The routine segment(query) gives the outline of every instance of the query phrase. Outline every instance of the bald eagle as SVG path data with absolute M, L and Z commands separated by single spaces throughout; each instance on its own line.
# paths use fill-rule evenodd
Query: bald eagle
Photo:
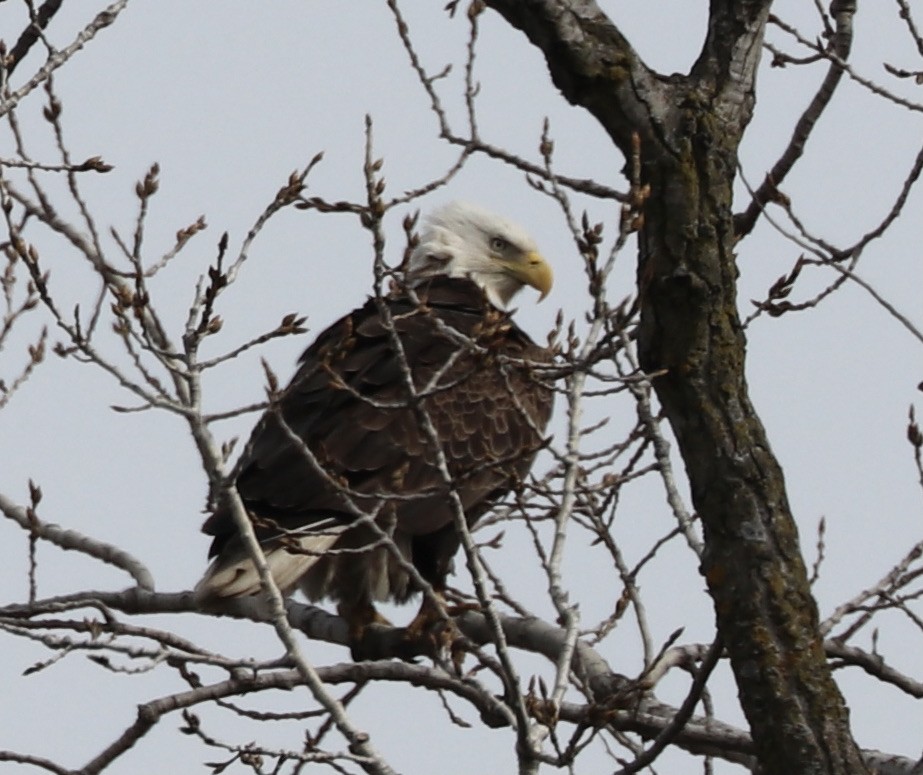
M 535 344 L 513 321 L 505 306 L 523 286 L 532 286 L 545 298 L 552 284 L 552 272 L 530 237 L 518 226 L 472 205 L 455 202 L 432 213 L 408 261 L 399 289 L 381 298 L 373 298 L 323 331 L 304 353 L 293 379 L 258 423 L 240 461 L 236 487 L 254 525 L 275 582 L 286 595 L 299 587 L 310 600 L 333 599 L 349 624 L 352 641 L 360 640 L 367 625 L 380 619 L 372 603 L 381 600 L 404 602 L 417 591 L 407 563 L 441 596 L 459 543 L 450 493 L 456 491 L 470 527 L 526 475 L 539 448 L 552 410 L 552 391 L 536 377 L 536 366 L 550 362 L 550 351 Z M 226 503 L 218 505 L 202 528 L 213 539 L 209 555 L 215 558 L 195 590 L 200 602 L 259 593 L 259 577 L 243 546 Z M 438 464 L 433 429 L 453 483 Z M 429 434 L 421 423 L 422 411 L 431 422 Z

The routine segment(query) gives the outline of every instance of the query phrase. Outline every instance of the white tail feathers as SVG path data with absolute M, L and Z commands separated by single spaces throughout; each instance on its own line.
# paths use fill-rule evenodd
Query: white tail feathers
M 283 593 L 288 592 L 319 558 L 339 537 L 339 530 L 335 533 L 311 534 L 294 539 L 301 551 L 292 553 L 283 547 L 276 547 L 265 551 L 265 558 L 274 581 Z M 260 578 L 255 566 L 249 557 L 239 558 L 229 564 L 219 556 L 211 565 L 194 589 L 195 596 L 198 600 L 240 597 L 257 594 L 261 589 Z

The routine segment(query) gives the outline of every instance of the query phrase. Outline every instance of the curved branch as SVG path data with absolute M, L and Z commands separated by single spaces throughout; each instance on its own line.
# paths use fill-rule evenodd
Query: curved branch
M 572 659 L 572 671 L 588 696 L 589 703 L 561 702 L 557 717 L 566 722 L 633 732 L 650 741 L 669 731 L 676 746 L 695 754 L 710 755 L 751 766 L 754 746 L 747 732 L 707 716 L 690 716 L 679 729 L 676 719 L 680 709 L 661 702 L 635 682 L 615 672 L 595 649 L 578 639 Z M 383 659 L 373 662 L 348 663 L 316 668 L 319 679 L 328 684 L 376 680 L 407 683 L 429 689 L 447 691 L 472 704 L 487 726 L 505 726 L 511 717 L 506 706 L 469 680 L 452 675 L 438 667 Z M 298 671 L 267 663 L 266 669 L 235 672 L 229 680 L 153 700 L 139 706 L 139 717 L 95 762 L 94 766 L 116 758 L 150 729 L 164 714 L 202 702 L 271 689 L 289 689 L 305 684 Z M 199 611 L 192 592 L 157 593 L 136 587 L 119 592 L 90 591 L 0 608 L 0 616 L 15 619 L 101 606 L 129 614 L 179 613 Z M 499 616 L 509 647 L 540 654 L 554 664 L 565 646 L 568 631 L 537 618 Z M 286 606 L 290 624 L 310 638 L 344 646 L 349 644 L 346 621 L 317 607 L 288 600 Z M 230 600 L 210 614 L 266 622 L 270 619 L 266 606 L 256 598 Z M 477 645 L 488 645 L 493 637 L 484 615 L 468 611 L 454 620 L 463 634 Z M 891 775 L 907 775 L 915 765 L 911 760 L 875 751 L 862 752 L 868 766 L 887 761 Z M 404 644 L 402 628 L 374 626 L 370 635 L 385 654 L 389 645 Z M 828 654 L 860 664 L 854 650 L 828 641 Z M 24 755 L 0 752 L 16 761 L 32 759 Z M 216 656 L 218 666 L 231 666 Z M 699 668 L 702 681 L 707 673 Z
M 55 545 L 64 550 L 74 550 L 95 558 L 103 562 L 117 567 L 129 574 L 137 583 L 139 588 L 149 592 L 154 590 L 154 582 L 151 573 L 141 562 L 125 551 L 113 545 L 89 537 L 75 531 L 39 521 L 35 514 L 16 504 L 0 493 L 0 512 L 15 522 L 31 535 Z
M 167 714 L 211 701 L 273 689 L 290 690 L 307 684 L 300 670 L 295 669 L 254 674 L 241 672 L 228 680 L 161 697 L 139 705 L 136 720 L 108 747 L 79 770 L 83 775 L 96 775 L 135 744 Z M 499 703 L 490 695 L 477 689 L 463 679 L 455 678 L 436 668 L 399 662 L 379 661 L 336 665 L 316 668 L 317 677 L 325 684 L 362 683 L 372 680 L 397 681 L 426 688 L 449 691 L 467 700 L 480 710 L 485 719 L 496 714 Z M 382 763 L 367 754 L 357 753 L 351 757 L 366 769 L 379 769 Z
M 825 643 L 825 650 L 828 656 L 842 660 L 844 666 L 849 665 L 858 667 L 870 675 L 885 683 L 891 684 L 907 694 L 917 699 L 923 698 L 923 682 L 917 681 L 889 666 L 880 655 L 871 653 L 857 647 L 849 646 L 839 640 L 830 640 Z
M 17 753 L 12 751 L 0 750 L 0 762 L 4 761 L 33 766 L 59 775 L 73 775 L 73 771 L 60 765 L 52 761 L 43 757 Z

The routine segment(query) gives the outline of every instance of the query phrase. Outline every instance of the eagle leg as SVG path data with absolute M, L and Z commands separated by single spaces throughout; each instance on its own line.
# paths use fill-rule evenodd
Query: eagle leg
M 367 598 L 338 604 L 338 614 L 346 620 L 348 627 L 348 641 L 353 661 L 360 661 L 397 658 L 407 661 L 413 661 L 421 655 L 436 659 L 441 655 L 448 655 L 456 669 L 460 669 L 464 651 L 464 638 L 451 617 L 469 610 L 478 610 L 479 606 L 470 604 L 448 605 L 442 590 L 434 589 L 433 594 L 425 596 L 417 614 L 406 628 L 394 628 L 388 620 L 379 613 Z
M 433 595 L 424 595 L 419 611 L 406 628 L 405 637 L 409 640 L 421 640 L 434 629 L 435 625 L 445 623 L 448 613 L 446 609 L 446 599 L 443 590 L 433 589 Z
M 379 649 L 375 647 L 370 637 L 370 628 L 375 625 L 391 626 L 390 622 L 382 616 L 368 599 L 363 598 L 350 604 L 340 602 L 337 607 L 339 615 L 347 621 L 348 627 L 348 639 L 351 655 L 354 661 L 361 661 L 380 658 Z

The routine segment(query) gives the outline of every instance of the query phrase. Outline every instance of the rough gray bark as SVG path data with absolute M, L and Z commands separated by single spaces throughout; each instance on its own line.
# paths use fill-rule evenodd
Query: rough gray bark
M 763 773 L 858 773 L 867 771 L 849 731 L 848 710 L 830 674 L 781 469 L 748 396 L 745 374 L 745 341 L 736 309 L 735 235 L 731 207 L 738 146 L 753 109 L 755 76 L 771 0 L 711 0 L 707 35 L 700 56 L 687 76 L 662 77 L 647 68 L 615 25 L 588 0 L 486 0 L 544 53 L 554 82 L 568 100 L 592 112 L 627 157 L 635 134 L 641 141 L 642 183 L 651 186 L 639 239 L 638 291 L 641 310 L 639 349 L 643 367 L 649 371 L 666 370 L 654 385 L 677 439 L 691 485 L 693 500 L 704 526 L 706 546 L 702 569 L 714 602 L 718 626 L 726 645 Z M 856 3 L 834 2 L 834 13 L 852 15 Z

